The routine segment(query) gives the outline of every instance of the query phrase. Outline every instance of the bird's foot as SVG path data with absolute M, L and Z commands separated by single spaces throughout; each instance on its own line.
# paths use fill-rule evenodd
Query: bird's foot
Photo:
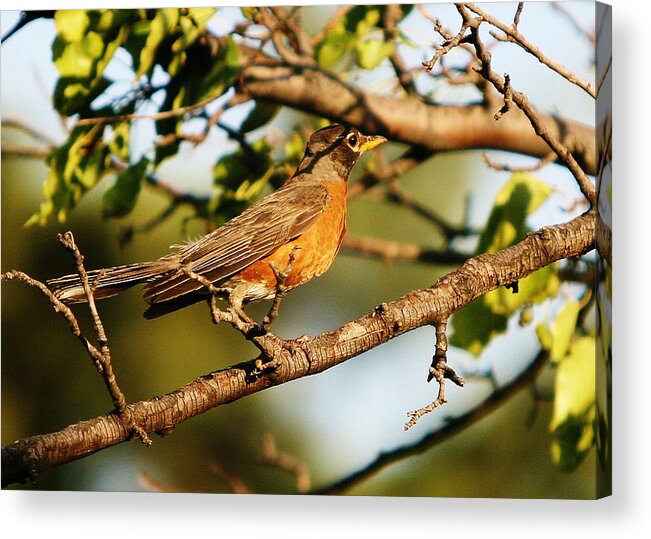
M 256 379 L 265 374 L 269 374 L 275 372 L 286 362 L 290 362 L 295 356 L 299 355 L 307 359 L 308 366 L 310 362 L 309 357 L 303 345 L 311 339 L 306 335 L 290 340 L 283 340 L 269 331 L 258 337 L 251 339 L 262 353 L 261 357 L 255 360 L 250 375 L 252 379 Z

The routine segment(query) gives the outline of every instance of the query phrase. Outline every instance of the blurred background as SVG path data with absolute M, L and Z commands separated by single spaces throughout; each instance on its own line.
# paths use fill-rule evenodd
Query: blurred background
M 295 492 L 295 477 L 258 462 L 265 432 L 273 436 L 279 450 L 306 465 L 314 489 L 326 486 L 372 462 L 380 453 L 413 443 L 441 427 L 448 420 L 478 406 L 498 386 L 511 383 L 540 350 L 533 323 L 521 329 L 514 316 L 507 333 L 492 340 L 478 359 L 461 349 L 450 348 L 447 361 L 470 380 L 465 388 L 448 387 L 449 405 L 425 417 L 407 433 L 403 429 L 407 412 L 433 401 L 437 388 L 425 381 L 434 346 L 434 329 L 420 328 L 317 376 L 298 380 L 215 409 L 179 426 L 171 435 L 147 448 L 136 442 L 117 446 L 42 474 L 32 489 L 57 490 L 232 492 L 234 476 L 257 494 Z M 345 492 L 354 495 L 555 498 L 594 498 L 596 461 L 593 449 L 571 474 L 560 469 L 551 456 L 554 372 L 546 367 L 534 383 L 523 387 L 491 414 L 419 455 L 405 458 Z M 35 434 L 50 432 L 109 411 L 112 406 L 102 380 L 64 321 L 38 292 L 18 283 L 2 283 L 2 445 Z M 167 207 L 166 197 L 145 188 L 133 212 L 123 219 L 102 219 L 101 197 L 115 179 L 109 177 L 84 196 L 65 224 L 24 227 L 41 202 L 47 167 L 43 160 L 2 153 L 2 270 L 19 269 L 42 281 L 74 270 L 69 256 L 56 241 L 57 233 L 72 229 L 89 269 L 154 258 L 166 253 L 170 245 L 205 233 L 204 223 L 189 219 L 192 211 L 181 208 L 164 223 L 120 248 L 118 239 L 125 227 L 144 224 Z M 150 322 L 141 317 L 144 303 L 136 289 L 99 305 L 108 335 L 117 379 L 129 402 L 147 399 L 173 390 L 203 374 L 256 356 L 256 349 L 228 325 L 213 326 L 203 303 Z M 285 297 L 274 331 L 285 338 L 331 330 L 370 311 L 376 305 L 429 285 L 452 268 L 396 261 L 391 264 L 342 252 L 328 273 Z M 5 118 L 18 117 L 60 144 L 68 136 L 50 102 L 58 74 L 50 59 L 55 25 L 51 19 L 35 21 L 2 45 L 2 147 L 29 143 L 23 132 L 5 127 Z M 460 223 L 470 200 L 469 225 L 483 228 L 497 194 L 511 175 L 487 168 L 479 151 L 440 154 L 407 174 L 400 182 L 413 194 L 455 223 Z M 500 47 L 493 60 L 496 72 L 508 71 L 533 103 L 542 109 L 594 126 L 594 102 L 515 47 Z M 593 49 L 568 18 L 546 2 L 527 4 L 519 29 L 550 56 L 587 79 L 594 80 Z M 349 208 L 349 233 L 427 244 L 427 222 L 405 208 L 357 197 Z M 233 147 L 224 134 L 213 133 L 197 148 L 182 146 L 178 156 L 163 165 L 157 173 L 178 188 L 202 195 L 210 194 L 213 163 Z M 580 196 L 568 171 L 552 164 L 535 174 L 555 188 L 551 197 L 527 222 L 531 228 L 564 221 L 581 212 L 573 204 Z M 410 50 L 412 64 L 429 58 L 436 38 L 430 22 L 414 16 L 405 20 L 402 30 L 423 48 Z M 243 16 L 237 8 L 221 8 L 208 25 L 221 35 Z M 566 2 L 565 7 L 584 29 L 594 26 L 593 3 Z M 293 126 L 307 118 L 293 111 L 282 111 L 272 128 L 287 137 Z M 449 28 L 458 26 L 458 14 L 448 3 L 426 8 Z M 334 11 L 330 7 L 305 8 L 305 19 L 318 28 Z M 154 131 L 144 123 L 132 131 L 132 146 L 146 148 Z M 515 4 L 485 5 L 506 22 L 512 19 Z M 513 164 L 531 163 L 525 158 L 492 151 L 494 159 Z M 1 12 L 2 35 L 18 20 L 18 12 Z M 553 300 L 535 309 L 538 320 L 560 307 Z M 448 88 L 436 88 L 448 102 L 469 98 Z M 89 335 L 92 327 L 83 307 L 75 310 Z M 247 311 L 260 320 L 268 303 L 249 307 Z M 382 70 L 365 83 L 381 86 Z M 111 69 L 117 77 L 125 67 L 119 60 Z M 561 301 L 574 293 L 570 287 L 560 294 Z

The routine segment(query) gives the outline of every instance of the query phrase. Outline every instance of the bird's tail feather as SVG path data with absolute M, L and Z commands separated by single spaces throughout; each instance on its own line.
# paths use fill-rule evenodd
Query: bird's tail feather
M 114 296 L 130 287 L 150 281 L 166 273 L 169 269 L 162 266 L 159 261 L 123 265 L 104 269 L 88 271 L 88 282 L 94 289 L 93 298 L 102 299 Z M 87 301 L 87 296 L 82 283 L 81 277 L 77 274 L 72 274 L 49 280 L 45 283 L 54 293 L 57 298 L 66 303 L 81 303 Z

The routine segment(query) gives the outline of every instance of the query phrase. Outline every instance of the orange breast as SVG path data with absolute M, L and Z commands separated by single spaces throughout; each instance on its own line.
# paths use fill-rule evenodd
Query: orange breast
M 330 199 L 326 209 L 306 232 L 295 240 L 286 244 L 278 249 L 272 254 L 254 263 L 236 275 L 235 279 L 263 285 L 269 288 L 272 295 L 275 291 L 276 284 L 276 277 L 269 265 L 273 262 L 279 270 L 284 271 L 287 267 L 291 253 L 295 251 L 295 258 L 290 271 L 284 283 L 288 289 L 298 286 L 327 271 L 337 254 L 345 233 L 347 208 L 346 204 L 347 182 L 336 184 L 327 183 L 327 187 Z

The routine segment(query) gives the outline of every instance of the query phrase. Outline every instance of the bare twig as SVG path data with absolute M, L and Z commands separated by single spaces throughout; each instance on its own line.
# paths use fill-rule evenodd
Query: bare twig
M 3 156 L 10 157 L 16 157 L 42 159 L 46 157 L 51 153 L 52 149 L 48 147 L 41 147 L 6 143 L 2 145 L 1 151 Z
M 52 148 L 56 147 L 59 144 L 50 135 L 42 132 L 36 127 L 32 125 L 25 119 L 14 113 L 10 113 L 3 118 L 1 122 L 3 128 L 13 128 L 22 131 L 41 142 L 47 147 Z
M 504 98 L 504 105 L 494 116 L 495 121 L 498 121 L 505 114 L 510 110 L 513 102 L 511 85 L 510 82 L 510 77 L 507 73 L 504 76 L 504 90 L 503 94 Z
M 476 234 L 478 231 L 471 230 L 464 227 L 457 227 L 450 224 L 431 208 L 423 204 L 417 199 L 403 189 L 397 181 L 394 180 L 389 182 L 389 188 L 386 197 L 388 201 L 399 204 L 411 210 L 428 221 L 433 225 L 438 228 L 448 241 L 456 237 Z
M 447 378 L 454 382 L 457 386 L 462 387 L 465 385 L 464 379 L 455 372 L 447 363 L 447 355 L 448 343 L 446 335 L 447 320 L 435 323 L 436 335 L 436 349 L 429 372 L 428 378 L 428 382 L 435 378 L 439 386 L 437 398 L 430 404 L 417 410 L 411 411 L 407 413 L 410 418 L 404 426 L 404 430 L 408 430 L 414 426 L 420 418 L 443 404 L 447 403 L 447 399 L 445 395 L 446 382 Z
M 500 36 L 494 33 L 490 33 L 498 40 L 511 42 L 517 44 L 543 64 L 560 75 L 573 84 L 577 85 L 592 97 L 596 98 L 596 93 L 594 85 L 582 79 L 559 63 L 547 56 L 535 45 L 517 30 L 517 24 L 509 26 L 484 11 L 474 4 L 470 3 L 465 3 L 460 4 L 477 15 L 483 20 L 502 31 L 506 35 Z
M 126 399 L 118 385 L 112 366 L 111 355 L 105 330 L 97 309 L 94 297 L 94 292 L 103 275 L 101 271 L 91 284 L 83 263 L 84 258 L 76 245 L 72 232 L 69 231 L 58 236 L 60 243 L 72 254 L 87 300 L 99 346 L 99 350 L 93 346 L 89 346 L 89 352 L 99 366 L 99 368 L 118 414 L 128 428 L 138 435 L 146 445 L 151 445 L 152 442 L 145 431 L 134 422 L 132 415 L 127 405 Z
M 389 58 L 399 83 L 406 94 L 411 95 L 419 96 L 412 73 L 407 68 L 402 58 L 398 52 L 398 38 L 399 34 L 397 29 L 398 23 L 402 20 L 403 14 L 401 6 L 397 4 L 390 4 L 385 7 L 383 15 L 384 36 L 385 42 L 394 44 L 394 51 Z
M 491 168 L 499 171 L 518 172 L 534 172 L 555 161 L 557 156 L 554 152 L 550 152 L 549 154 L 531 165 L 527 166 L 517 166 L 494 162 L 487 153 L 483 153 L 482 156 L 486 164 Z
M 233 493 L 238 494 L 251 494 L 253 492 L 238 475 L 227 470 L 217 460 L 213 459 L 209 462 L 209 467 L 210 471 L 220 476 L 229 486 Z
M 524 2 L 519 2 L 514 16 L 512 27 L 517 30 L 517 28 L 519 24 L 522 12 L 524 8 Z
M 435 54 L 430 60 L 422 62 L 422 64 L 428 72 L 432 70 L 440 58 L 461 44 L 465 37 L 470 24 L 475 22 L 471 19 L 464 20 L 458 33 L 452 37 L 443 27 L 438 19 L 435 19 L 435 30 L 446 39 L 442 44 L 435 44 Z
M 550 147 L 566 165 L 576 180 L 582 192 L 591 205 L 595 203 L 595 186 L 579 165 L 569 149 L 554 136 L 531 105 L 526 95 L 511 88 L 512 100 L 528 118 L 536 134 L 547 143 Z M 483 20 L 482 18 L 474 19 L 467 13 L 465 4 L 458 4 L 458 10 L 471 29 L 471 40 L 475 48 L 477 57 L 481 64 L 476 70 L 489 82 L 493 85 L 496 90 L 504 95 L 507 88 L 505 79 L 491 69 L 491 56 L 480 37 L 477 22 Z M 476 23 L 469 23 L 472 19 Z
M 81 119 L 75 124 L 79 126 L 113 123 L 129 120 L 138 120 L 142 119 L 159 120 L 180 116 L 189 112 L 203 108 L 221 96 L 211 96 L 211 97 L 194 104 L 165 111 L 154 113 L 136 113 L 107 116 Z
M 296 458 L 278 451 L 275 441 L 271 433 L 266 432 L 263 437 L 262 448 L 260 459 L 260 463 L 277 468 L 290 474 L 296 478 L 296 490 L 299 494 L 303 494 L 309 491 L 311 486 L 310 474 L 307 466 Z
M 411 243 L 387 240 L 382 238 L 353 236 L 349 234 L 343 239 L 342 250 L 346 253 L 377 257 L 387 264 L 391 264 L 395 260 L 409 261 L 443 265 L 457 265 L 462 263 L 470 256 L 463 253 L 451 250 L 440 250 L 424 247 Z
M 599 80 L 596 92 L 597 96 L 598 95 L 603 85 L 612 66 L 612 54 L 611 54 L 605 67 L 604 68 L 603 72 L 600 77 Z

